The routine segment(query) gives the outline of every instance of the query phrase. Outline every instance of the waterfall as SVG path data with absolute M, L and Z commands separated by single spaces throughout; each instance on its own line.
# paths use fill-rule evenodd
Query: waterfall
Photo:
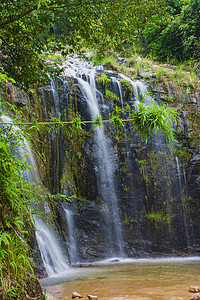
M 109 243 L 107 246 L 108 255 L 117 255 L 123 257 L 124 255 L 123 239 L 122 230 L 120 222 L 119 210 L 118 205 L 118 201 L 115 189 L 114 176 L 115 161 L 114 160 L 115 155 L 114 150 L 109 139 L 105 134 L 103 127 L 99 128 L 97 127 L 94 131 L 94 140 L 93 151 L 96 162 L 96 166 L 98 182 L 99 192 L 101 195 L 103 200 L 107 205 L 109 213 L 107 214 L 106 221 L 109 225 L 111 218 L 113 226 L 113 229 L 111 224 L 107 228 L 107 244 L 109 240 Z M 94 69 L 87 77 L 89 82 L 85 81 L 81 78 L 77 78 L 82 92 L 88 104 L 90 114 L 92 120 L 96 115 L 100 115 L 100 111 L 98 105 L 96 97 L 95 74 Z
M 44 266 L 49 277 L 66 271 L 69 267 L 67 260 L 63 253 L 55 236 L 45 222 L 45 221 L 40 218 L 34 216 L 36 228 L 36 236 L 38 244 L 42 258 Z
M 179 184 L 180 196 L 182 199 L 182 184 L 181 180 L 180 165 L 179 160 L 177 156 L 175 158 L 177 167 L 178 177 Z
M 78 253 L 78 249 L 76 239 L 76 230 L 75 226 L 73 213 L 70 209 L 64 208 L 65 215 L 67 223 L 68 235 L 68 250 L 70 259 L 70 263 L 72 264 L 76 264 L 78 261 L 79 257 Z
M 132 85 L 133 91 L 133 95 L 132 95 L 135 101 L 134 103 L 134 107 L 137 104 L 139 104 L 139 100 L 142 99 L 143 99 L 144 103 L 147 104 L 151 103 L 152 101 L 152 99 L 149 95 L 148 97 L 148 92 L 146 86 L 140 81 L 134 81 L 130 78 L 123 74 L 119 74 L 120 78 L 121 78 L 127 81 Z
M 123 106 L 123 95 L 122 86 L 120 80 L 114 77 L 112 77 L 112 80 L 113 84 L 117 85 L 118 90 L 119 92 L 119 96 L 122 108 Z
M 14 154 L 18 155 L 18 157 L 22 160 L 26 162 L 29 167 L 22 175 L 24 179 L 26 179 L 30 182 L 38 182 L 40 181 L 37 168 L 33 155 L 31 148 L 28 142 L 24 137 L 21 130 L 18 126 L 14 125 L 12 125 L 13 138 L 15 138 L 16 134 L 18 134 L 20 135 L 21 143 L 12 149 L 13 153 Z M 9 117 L 5 115 L 1 115 L 3 116 L 0 116 L 0 121 L 6 123 L 13 123 L 13 120 Z M 9 126 L 11 125 L 6 125 Z
M 183 223 L 185 231 L 185 234 L 187 243 L 187 247 L 189 246 L 190 248 L 190 238 L 188 228 L 187 216 L 188 212 L 187 211 L 188 207 L 187 206 L 187 202 L 186 197 L 184 197 L 183 193 L 181 177 L 180 166 L 180 162 L 177 156 L 175 158 L 177 167 L 178 177 L 179 185 L 180 195 L 182 206 Z M 185 175 L 184 173 L 184 178 L 186 184 L 186 180 Z
M 40 251 L 44 266 L 48 275 L 51 276 L 64 271 L 69 268 L 68 263 L 67 265 L 66 259 L 62 253 L 60 246 L 53 233 L 47 225 L 44 220 L 34 216 L 35 226 L 36 231 L 35 232 L 38 245 Z M 17 145 L 18 146 L 13 147 L 13 154 L 17 155 L 22 160 L 26 162 L 29 167 L 26 171 L 22 174 L 23 178 L 31 182 L 39 184 L 40 183 L 40 179 L 37 168 L 35 160 L 30 146 L 28 141 L 24 137 L 20 128 L 16 125 L 12 125 L 13 137 L 17 134 L 19 134 L 21 139 L 21 144 Z M 0 116 L 0 121 L 6 123 L 13 123 L 12 119 L 5 115 Z
M 123 257 L 124 255 L 123 237 L 117 197 L 116 193 L 114 176 L 115 166 L 115 153 L 111 141 L 102 128 L 101 129 L 97 127 L 94 131 L 94 137 L 93 152 L 98 183 L 98 192 L 106 206 L 105 212 L 106 242 L 105 241 L 106 256 L 118 256 Z M 105 106 L 102 93 L 96 89 L 95 78 L 95 70 L 90 62 L 85 61 L 76 57 L 70 57 L 65 63 L 65 68 L 64 75 L 72 77 L 77 80 L 82 93 L 85 98 L 89 109 L 90 117 L 92 119 L 101 114 L 98 104 L 96 94 L 100 96 L 99 104 L 103 104 Z M 81 78 L 81 77 L 85 77 L 86 81 Z
M 107 120 L 115 104 L 125 107 L 125 100 L 134 109 L 141 99 L 150 106 L 157 103 L 148 95 L 147 89 L 141 81 L 134 81 L 122 74 L 115 74 L 110 71 L 104 71 L 112 81 L 108 86 L 99 83 L 96 87 L 95 80 L 95 75 L 102 73 L 93 68 L 92 64 L 76 57 L 70 57 L 63 64 L 63 74 L 57 78 L 52 79 L 44 93 L 43 104 L 47 117 L 61 116 L 61 121 L 71 121 L 73 116 L 80 116 L 82 121 L 86 121 L 83 130 L 91 130 L 89 134 L 85 134 L 81 148 L 81 157 L 69 157 L 70 153 L 68 141 L 69 136 L 64 136 L 66 130 L 62 130 L 60 140 L 58 136 L 59 132 L 52 132 L 53 138 L 48 137 L 50 161 L 51 184 L 56 177 L 58 192 L 60 188 L 67 194 L 69 184 L 76 193 L 73 204 L 76 214 L 66 206 L 60 211 L 58 220 L 60 228 L 67 241 L 69 260 L 73 265 L 79 262 L 93 261 L 107 257 L 149 255 L 153 252 L 162 253 L 169 251 L 179 251 L 189 242 L 190 224 L 188 213 L 179 208 L 184 206 L 184 201 L 182 187 L 186 186 L 186 177 L 184 171 L 176 159 L 176 170 L 174 167 L 175 159 L 161 132 L 151 137 L 147 143 L 141 142 L 132 129 L 132 123 L 125 122 L 123 131 L 119 136 L 112 132 L 112 125 L 104 123 L 104 127 L 94 128 L 86 122 L 90 121 L 98 115 Z M 107 89 L 118 97 L 104 97 Z M 129 112 L 127 109 L 122 117 L 127 118 Z M 159 221 L 155 218 L 161 214 Z M 130 96 L 130 91 L 133 87 L 133 92 Z M 58 272 L 55 267 L 52 272 Z M 128 81 L 131 84 L 126 84 L 124 80 Z M 163 239 L 162 245 L 158 242 Z M 48 253 L 46 257 L 52 257 Z M 60 162 L 61 153 L 63 157 Z M 177 180 L 173 180 L 176 175 Z M 157 227 L 157 223 L 162 225 Z M 52 258 L 48 263 L 52 263 Z M 162 226 L 163 230 L 159 230 Z

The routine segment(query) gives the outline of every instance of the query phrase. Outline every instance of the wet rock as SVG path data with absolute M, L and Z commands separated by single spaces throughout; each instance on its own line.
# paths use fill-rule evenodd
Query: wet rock
M 200 299 L 200 293 L 196 293 L 192 296 L 191 300 L 196 300 Z
M 91 300 L 98 300 L 97 296 L 89 295 L 87 295 L 88 299 Z
M 197 293 L 200 292 L 200 286 L 190 286 L 189 288 L 189 292 Z
M 155 78 L 156 76 L 154 75 L 156 74 L 148 70 L 143 70 L 145 71 L 140 71 L 139 74 L 143 79 Z
M 120 259 L 114 259 L 109 262 L 115 263 L 116 262 L 120 262 Z
M 72 294 L 72 298 L 83 298 L 83 296 L 76 292 L 73 292 Z
M 15 101 L 16 105 L 21 107 L 26 106 L 26 105 L 28 102 L 28 97 L 26 93 L 18 89 L 16 89 L 15 92 Z

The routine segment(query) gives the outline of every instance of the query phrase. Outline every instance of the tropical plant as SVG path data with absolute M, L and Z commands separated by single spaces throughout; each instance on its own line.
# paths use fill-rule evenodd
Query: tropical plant
M 134 129 L 138 132 L 136 133 L 140 134 L 142 139 L 145 138 L 147 142 L 147 140 L 150 135 L 150 134 L 154 135 L 161 130 L 164 136 L 164 137 L 170 141 L 176 140 L 175 139 L 173 133 L 172 122 L 178 123 L 177 122 L 178 114 L 177 110 L 174 109 L 164 104 L 160 106 L 153 102 L 149 104 L 145 105 L 141 100 L 137 106 L 138 109 L 132 112 L 131 117 L 134 121 Z
M 16 1 L 9 0 L 0 2 L 0 66 L 2 71 L 8 76 L 14 78 L 18 86 L 27 90 L 30 88 L 30 84 L 41 82 L 41 77 L 45 77 L 46 72 L 61 72 L 60 68 L 52 67 L 52 62 L 48 63 L 45 58 L 46 52 L 51 53 L 58 51 L 65 55 L 69 54 L 73 51 L 79 51 L 83 44 L 93 46 L 101 52 L 109 48 L 118 49 L 122 49 L 133 40 L 134 36 L 151 18 L 153 14 L 161 15 L 165 14 L 165 1 L 157 0 L 148 0 L 143 1 L 142 6 L 137 0 L 124 2 L 123 0 L 114 1 L 94 1 L 60 0 L 56 1 L 52 0 L 41 0 L 37 1 L 33 0 L 20 0 Z
M 37 202 L 37 197 L 39 194 L 39 188 L 33 184 L 24 179 L 23 175 L 28 171 L 28 167 L 27 163 L 21 160 L 17 154 L 15 148 L 23 145 L 24 138 L 21 135 L 20 131 L 15 129 L 10 125 L 0 127 L 0 212 L 0 249 L 1 247 L 0 256 L 0 299 L 26 299 L 33 296 L 34 287 L 38 286 L 41 293 L 41 289 L 33 275 L 33 263 L 30 257 L 30 251 L 29 242 L 33 239 L 34 233 L 31 211 Z M 43 300 L 43 294 L 38 295 L 34 293 Z
M 145 54 L 149 53 L 155 57 L 159 60 L 166 61 L 170 59 L 175 59 L 179 61 L 191 59 L 199 60 L 200 56 L 200 42 L 199 37 L 200 39 L 199 31 L 200 33 L 199 17 L 200 1 L 198 0 L 180 1 L 182 0 L 168 0 L 168 11 L 169 13 L 168 18 L 162 18 L 158 20 L 157 16 L 154 15 L 151 22 L 147 23 L 142 33 L 143 39 L 139 40 L 142 42 L 142 47 Z

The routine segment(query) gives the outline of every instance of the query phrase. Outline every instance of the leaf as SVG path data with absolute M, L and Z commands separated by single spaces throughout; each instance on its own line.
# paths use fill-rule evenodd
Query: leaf
M 102 116 L 100 115 L 96 115 L 94 119 L 93 120 L 94 129 L 96 129 L 98 126 L 101 130 L 102 124 Z
M 81 124 L 85 124 L 81 121 L 80 117 L 75 117 L 72 121 L 73 126 L 78 129 L 82 130 L 82 128 Z
M 0 247 L 2 243 L 2 241 L 5 245 L 9 245 L 10 241 L 10 235 L 8 233 L 4 232 L 3 233 L 0 237 Z
M 16 82 L 13 78 L 9 78 L 6 74 L 0 73 L 0 81 L 5 81 L 6 82 L 11 81 L 12 83 L 16 83 Z
M 113 115 L 111 119 L 115 128 L 116 126 L 118 129 L 123 127 L 124 126 L 121 118 L 117 115 Z
M 47 0 L 39 0 L 38 3 L 38 8 L 37 6 L 38 11 L 41 5 L 43 1 L 44 3 L 44 4 L 48 9 L 48 5 L 46 1 Z

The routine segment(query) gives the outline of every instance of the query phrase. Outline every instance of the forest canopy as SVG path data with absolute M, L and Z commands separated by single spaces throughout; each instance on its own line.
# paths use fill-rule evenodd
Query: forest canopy
M 28 89 L 31 84 L 40 82 L 42 74 L 45 74 L 50 67 L 45 61 L 42 55 L 45 52 L 52 52 L 61 51 L 67 55 L 66 46 L 74 51 L 79 49 L 83 42 L 87 45 L 105 50 L 111 48 L 121 51 L 128 44 L 133 42 L 138 34 L 150 21 L 154 14 L 164 19 L 166 0 L 148 0 L 143 1 L 123 0 L 112 1 L 108 0 L 40 0 L 39 2 L 34 0 L 4 0 L 0 2 L 0 62 L 1 72 L 3 72 L 8 76 L 14 78 L 17 83 L 21 88 Z
M 191 59 L 200 60 L 200 0 L 168 0 L 168 11 L 169 13 L 168 18 L 162 19 L 158 22 L 158 19 L 156 15 L 154 15 L 151 22 L 147 23 L 142 33 L 141 45 L 144 53 L 147 54 L 151 54 L 155 58 L 163 61 L 174 58 L 180 61 L 185 60 Z
M 31 84 L 39 83 L 46 73 L 51 71 L 52 65 L 46 62 L 44 53 L 54 53 L 59 50 L 63 55 L 76 51 L 80 51 L 81 46 L 91 47 L 100 54 L 109 49 L 125 53 L 128 48 L 137 46 L 141 53 L 145 55 L 150 55 L 159 60 L 165 60 L 173 58 L 180 60 L 189 59 L 199 59 L 200 55 L 199 41 L 200 29 L 200 0 L 110 0 L 1 0 L 0 5 L 0 64 L 1 72 L 14 79 L 21 88 L 28 90 Z

